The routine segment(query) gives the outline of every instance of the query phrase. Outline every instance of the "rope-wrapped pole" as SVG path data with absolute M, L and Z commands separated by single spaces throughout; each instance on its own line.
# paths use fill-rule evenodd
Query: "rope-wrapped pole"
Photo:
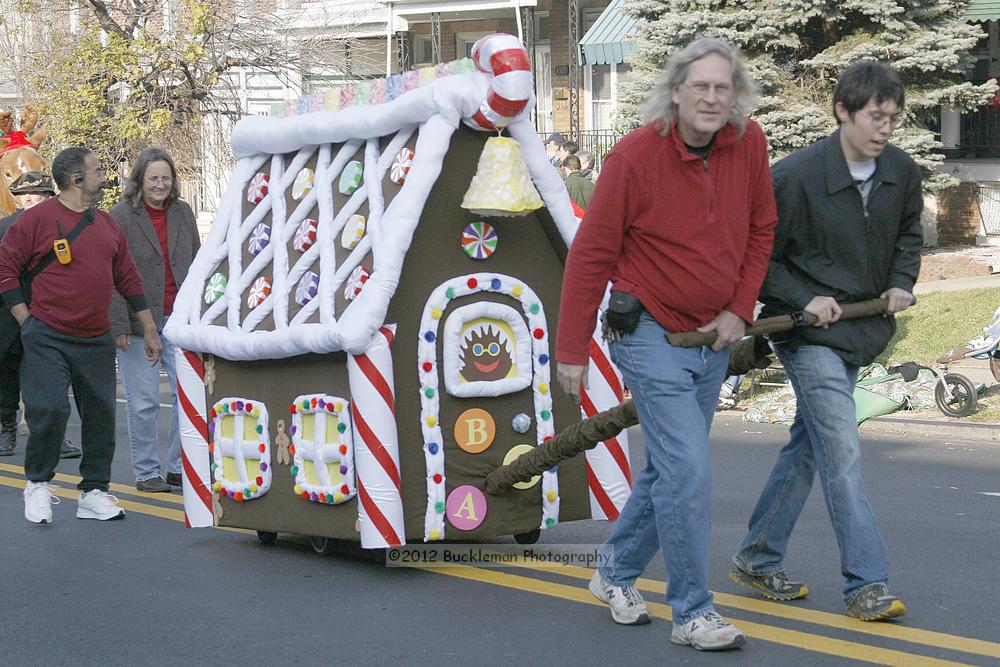
M 842 314 L 840 319 L 850 319 L 868 316 L 886 314 L 889 300 L 883 298 L 842 305 Z M 795 319 L 792 315 L 782 315 L 759 320 L 745 331 L 747 336 L 768 334 L 791 330 L 797 326 Z M 694 347 L 706 345 L 711 345 L 715 342 L 717 335 L 714 331 L 705 333 L 695 331 L 691 332 L 668 333 L 667 338 L 671 345 L 678 347 Z M 804 324 L 808 326 L 814 324 L 818 318 L 811 314 L 803 312 Z
M 618 405 L 564 429 L 550 440 L 533 450 L 521 456 L 511 463 L 500 467 L 488 474 L 485 480 L 486 491 L 492 495 L 500 494 L 516 483 L 528 481 L 533 477 L 584 451 L 594 448 L 597 444 L 616 436 L 623 430 L 638 423 L 638 416 L 633 400 L 627 400 Z

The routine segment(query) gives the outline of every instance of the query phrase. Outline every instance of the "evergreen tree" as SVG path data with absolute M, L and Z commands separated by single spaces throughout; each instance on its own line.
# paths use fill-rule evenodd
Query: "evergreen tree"
M 623 132 L 641 124 L 638 108 L 669 56 L 699 36 L 718 37 L 742 48 L 751 74 L 761 87 L 762 101 L 754 115 L 769 137 L 772 156 L 775 160 L 830 133 L 836 125 L 831 108 L 832 90 L 840 71 L 857 62 L 875 60 L 896 68 L 906 89 L 905 126 L 895 132 L 892 142 L 910 153 L 925 171 L 925 188 L 931 193 L 953 183 L 953 179 L 932 169 L 943 159 L 935 136 L 940 104 L 971 111 L 992 100 L 997 87 L 994 81 L 977 85 L 963 81 L 961 74 L 972 61 L 968 54 L 983 34 L 980 28 L 964 21 L 967 0 L 735 0 L 626 0 L 624 12 L 641 18 L 632 75 L 621 87 L 621 105 L 615 122 Z

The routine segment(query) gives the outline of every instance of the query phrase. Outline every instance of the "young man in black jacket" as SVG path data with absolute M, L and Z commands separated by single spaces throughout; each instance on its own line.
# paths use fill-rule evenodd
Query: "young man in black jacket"
M 749 529 L 734 559 L 729 578 L 772 599 L 789 600 L 807 596 L 808 587 L 785 576 L 784 559 L 789 537 L 818 473 L 839 547 L 845 583 L 843 590 L 848 615 L 870 622 L 904 615 L 904 603 L 888 592 L 888 553 L 866 495 L 860 472 L 860 451 L 853 394 L 859 367 L 871 363 L 896 331 L 893 315 L 915 303 L 912 291 L 920 265 L 922 196 L 920 170 L 909 156 L 888 142 L 903 115 L 904 90 L 894 71 L 877 63 L 862 63 L 844 71 L 834 91 L 833 108 L 839 127 L 832 135 L 783 159 L 772 170 L 778 209 L 778 224 L 771 263 L 761 292 L 764 316 L 805 311 L 819 318 L 814 327 L 799 327 L 773 344 L 796 393 L 797 409 L 788 444 L 783 448 L 750 520 Z M 840 321 L 842 304 L 887 297 L 889 315 Z

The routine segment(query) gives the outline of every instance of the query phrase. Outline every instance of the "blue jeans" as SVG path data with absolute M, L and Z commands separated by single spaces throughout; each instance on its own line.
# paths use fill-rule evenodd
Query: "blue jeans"
M 158 452 L 158 418 L 160 406 L 160 366 L 167 373 L 173 410 L 171 415 L 168 448 L 167 471 L 173 473 L 181 473 L 181 453 L 177 412 L 175 353 L 177 348 L 160 334 L 163 347 L 160 363 L 153 366 L 146 360 L 142 336 L 132 336 L 126 351 L 117 350 L 118 366 L 127 402 L 127 419 L 133 467 L 137 482 L 162 476 Z
M 682 624 L 713 609 L 713 599 L 706 582 L 711 510 L 711 478 L 708 437 L 728 359 L 728 349 L 717 353 L 707 347 L 681 348 L 671 346 L 665 339 L 666 331 L 647 313 L 643 313 L 636 331 L 610 344 L 611 357 L 621 371 L 636 404 L 645 441 L 647 464 L 636 479 L 631 494 L 603 549 L 614 557 L 611 563 L 600 571 L 606 579 L 618 585 L 633 584 L 659 549 L 663 552 L 668 574 L 667 599 L 673 610 L 673 620 Z
M 766 575 L 781 571 L 790 535 L 811 490 L 814 474 L 818 471 L 827 508 L 840 549 L 842 575 L 846 578 L 843 595 L 848 602 L 859 589 L 869 584 L 888 581 L 887 550 L 866 495 L 860 469 L 861 457 L 853 394 L 859 368 L 847 363 L 828 347 L 804 345 L 794 350 L 776 344 L 775 349 L 793 386 L 797 400 L 797 413 L 790 431 L 790 439 L 781 452 L 750 519 L 749 529 L 733 561 L 747 573 Z

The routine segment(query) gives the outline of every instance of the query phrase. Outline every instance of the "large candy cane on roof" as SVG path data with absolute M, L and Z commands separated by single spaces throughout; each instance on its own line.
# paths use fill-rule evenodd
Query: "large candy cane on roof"
M 207 412 L 204 379 L 204 366 L 201 357 L 196 353 L 178 348 L 175 359 L 177 375 L 177 391 L 179 408 L 177 416 L 181 443 L 183 478 L 183 497 L 186 524 L 190 527 L 209 527 L 213 525 L 212 501 L 211 497 L 208 443 Z
M 399 546 L 405 542 L 398 441 L 395 413 L 395 404 L 391 348 L 395 327 L 384 326 L 379 329 L 366 353 L 348 356 L 348 369 L 351 392 L 352 425 L 354 429 L 355 465 L 362 548 L 376 548 Z
M 472 58 L 476 67 L 482 72 L 493 75 L 487 97 L 471 119 L 465 119 L 466 123 L 473 128 L 493 131 L 504 127 L 524 110 L 531 98 L 534 84 L 528 57 L 523 45 L 517 37 L 508 34 L 496 33 L 481 38 L 473 45 Z

